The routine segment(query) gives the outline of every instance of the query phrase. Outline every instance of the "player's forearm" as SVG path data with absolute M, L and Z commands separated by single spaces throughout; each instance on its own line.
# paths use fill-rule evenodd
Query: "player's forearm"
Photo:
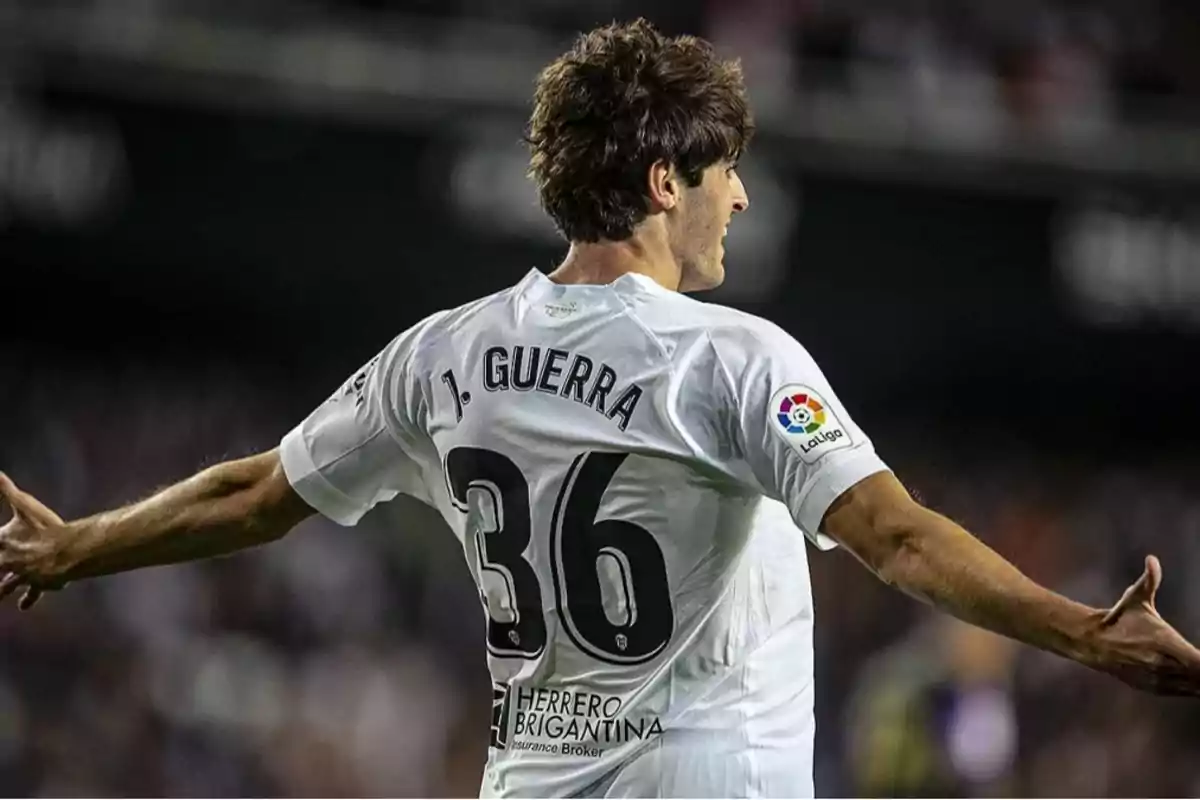
M 879 577 L 903 591 L 965 621 L 1037 647 L 1089 664 L 1094 660 L 1094 634 L 1104 613 L 1054 593 L 1030 579 L 997 553 L 948 518 L 914 503 L 896 518 L 883 524 L 892 545 L 874 567 Z
M 288 489 L 275 452 L 216 465 L 131 506 L 68 523 L 68 546 L 64 549 L 61 575 L 67 581 L 153 566 L 220 556 L 280 538 L 310 512 Z

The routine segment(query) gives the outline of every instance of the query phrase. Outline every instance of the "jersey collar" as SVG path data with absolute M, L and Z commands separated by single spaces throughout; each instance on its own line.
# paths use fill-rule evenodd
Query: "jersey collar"
M 559 284 L 552 281 L 537 268 L 532 268 L 517 285 L 518 293 L 531 301 L 551 297 L 563 297 L 569 295 L 573 297 L 610 297 L 614 295 L 631 300 L 636 295 L 659 294 L 669 291 L 647 276 L 637 273 L 625 273 L 609 284 Z

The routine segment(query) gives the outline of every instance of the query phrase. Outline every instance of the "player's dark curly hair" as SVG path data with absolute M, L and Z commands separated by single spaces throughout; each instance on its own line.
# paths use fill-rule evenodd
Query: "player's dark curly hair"
M 530 177 L 536 182 L 542 205 L 569 241 L 625 240 L 650 211 L 646 183 L 649 168 L 659 160 L 674 165 L 691 187 L 699 185 L 704 169 L 720 161 L 737 161 L 754 132 L 739 62 L 718 59 L 710 43 L 692 36 L 665 37 L 643 18 L 630 23 L 609 25 L 580 36 L 572 48 L 540 72 L 526 139 L 531 150 Z

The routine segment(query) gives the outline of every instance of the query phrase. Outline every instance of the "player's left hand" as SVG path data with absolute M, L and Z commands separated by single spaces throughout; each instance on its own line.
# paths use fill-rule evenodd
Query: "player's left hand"
M 0 602 L 20 588 L 26 588 L 17 606 L 21 610 L 28 610 L 37 602 L 43 592 L 63 588 L 67 583 L 58 576 L 57 566 L 66 527 L 61 517 L 31 494 L 21 491 L 5 473 L 0 472 L 0 496 L 12 509 L 13 517 L 0 530 Z
M 1200 651 L 1160 616 L 1155 604 L 1155 597 L 1162 580 L 1162 568 L 1158 559 L 1152 555 L 1146 557 L 1144 573 L 1106 613 L 1102 620 L 1098 637 L 1102 647 L 1099 668 L 1136 688 L 1162 695 L 1200 696 Z

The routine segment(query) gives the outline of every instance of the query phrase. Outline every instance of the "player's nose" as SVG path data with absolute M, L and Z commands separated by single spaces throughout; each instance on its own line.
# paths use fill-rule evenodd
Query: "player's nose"
M 749 208 L 750 202 L 744 185 L 740 177 L 735 170 L 732 174 L 733 204 L 733 212 L 738 213 L 745 211 Z

